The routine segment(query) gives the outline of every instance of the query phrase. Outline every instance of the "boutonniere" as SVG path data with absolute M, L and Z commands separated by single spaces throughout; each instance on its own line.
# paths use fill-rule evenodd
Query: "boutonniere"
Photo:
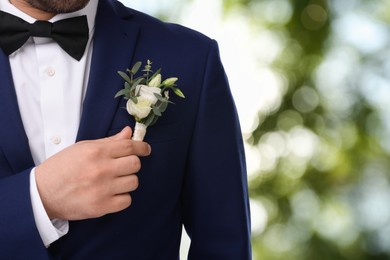
M 186 98 L 180 89 L 176 87 L 176 81 L 179 79 L 173 76 L 162 81 L 161 68 L 154 72 L 152 70 L 152 62 L 148 60 L 142 71 L 144 75 L 135 77 L 142 65 L 142 62 L 136 62 L 132 68 L 125 71 L 127 72 L 118 71 L 118 74 L 125 80 L 123 89 L 118 92 L 115 96 L 115 98 L 122 96 L 127 100 L 126 107 L 128 113 L 134 117 L 136 122 L 132 139 L 135 140 L 142 141 L 146 133 L 147 127 L 153 125 L 167 108 L 168 104 L 174 104 L 169 99 L 169 91 L 173 91 L 173 93 L 182 98 Z

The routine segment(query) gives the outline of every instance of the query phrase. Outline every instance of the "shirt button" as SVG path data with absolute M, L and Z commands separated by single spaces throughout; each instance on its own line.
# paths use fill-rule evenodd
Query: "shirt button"
M 46 73 L 48 76 L 53 77 L 55 74 L 55 72 L 54 68 L 49 67 L 48 69 L 47 67 Z
M 56 145 L 60 144 L 61 142 L 61 138 L 58 136 L 54 136 L 51 138 L 51 142 Z

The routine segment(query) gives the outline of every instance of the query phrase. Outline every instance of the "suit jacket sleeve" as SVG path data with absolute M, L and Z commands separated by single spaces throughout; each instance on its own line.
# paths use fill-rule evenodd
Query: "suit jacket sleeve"
M 197 117 L 191 145 L 187 174 L 185 182 L 183 201 L 185 227 L 191 239 L 191 244 L 189 254 L 189 259 L 241 259 L 251 259 L 249 206 L 245 160 L 242 137 L 236 110 L 223 67 L 220 60 L 217 42 L 212 41 L 210 47 L 199 104 Z
M 20 173 L 0 179 L 0 247 L 1 257 L 4 259 L 48 259 L 47 251 L 41 239 L 38 231 L 36 227 L 31 204 L 29 178 L 31 169 L 28 169 Z

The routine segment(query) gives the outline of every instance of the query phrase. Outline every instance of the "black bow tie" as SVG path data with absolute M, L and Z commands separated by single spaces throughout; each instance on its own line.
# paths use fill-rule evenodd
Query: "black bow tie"
M 53 23 L 46 21 L 37 21 L 31 24 L 18 17 L 2 11 L 0 11 L 0 46 L 7 55 L 12 53 L 24 45 L 30 36 L 41 37 L 49 37 L 58 43 L 60 47 L 76 60 L 80 60 L 84 53 L 87 42 L 88 42 L 89 34 L 88 24 L 86 16 L 75 17 L 58 21 Z

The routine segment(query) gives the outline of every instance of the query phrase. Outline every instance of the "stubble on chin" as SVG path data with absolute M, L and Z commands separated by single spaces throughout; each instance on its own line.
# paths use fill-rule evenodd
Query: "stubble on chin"
M 90 0 L 25 0 L 28 4 L 35 8 L 43 11 L 49 13 L 57 14 L 64 13 L 69 13 L 77 11 L 83 8 L 88 4 Z M 94 0 L 92 1 L 96 1 L 98 0 Z

